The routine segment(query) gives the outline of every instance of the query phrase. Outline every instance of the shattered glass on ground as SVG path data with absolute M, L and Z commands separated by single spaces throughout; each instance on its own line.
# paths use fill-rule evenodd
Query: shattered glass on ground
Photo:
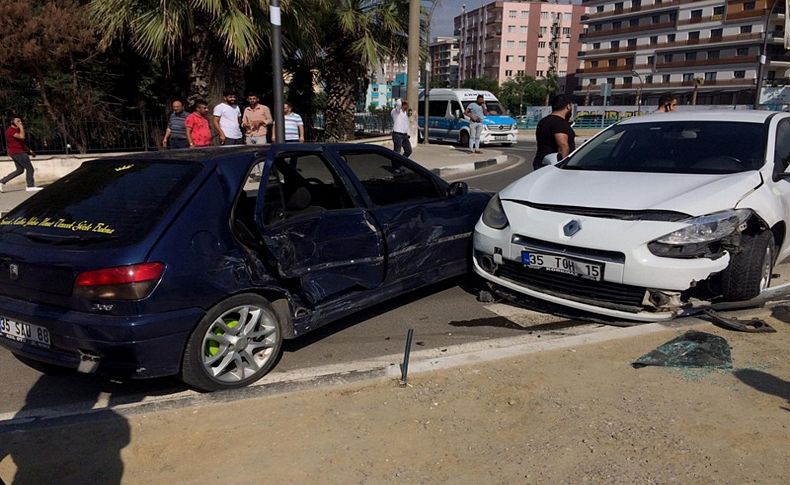
M 683 335 L 663 344 L 654 350 L 644 355 L 631 364 L 636 368 L 647 366 L 656 366 L 692 368 L 732 369 L 731 349 L 726 339 L 722 337 L 704 332 L 688 331 Z

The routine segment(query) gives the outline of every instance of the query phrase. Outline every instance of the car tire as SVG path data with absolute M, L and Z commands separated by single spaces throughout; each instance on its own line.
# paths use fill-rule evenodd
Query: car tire
M 461 147 L 469 147 L 469 133 L 466 131 L 462 131 L 459 136 L 459 143 Z
M 258 380 L 271 370 L 278 361 L 282 348 L 283 332 L 277 314 L 266 299 L 256 294 L 244 294 L 231 297 L 214 306 L 201 320 L 189 338 L 183 357 L 180 377 L 183 382 L 196 390 L 209 392 L 243 387 Z
M 742 301 L 754 298 L 769 286 L 775 260 L 775 245 L 773 234 L 768 230 L 755 235 L 742 235 L 740 252 L 732 256 L 729 266 L 722 273 L 721 283 L 722 289 L 722 295 L 726 301 Z
M 69 368 L 34 360 L 17 354 L 13 354 L 17 360 L 31 368 L 47 376 L 60 376 L 74 373 L 74 370 Z

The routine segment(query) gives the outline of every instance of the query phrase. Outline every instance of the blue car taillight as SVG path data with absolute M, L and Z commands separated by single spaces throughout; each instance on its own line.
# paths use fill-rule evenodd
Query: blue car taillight
M 74 296 L 92 299 L 127 300 L 136 300 L 144 298 L 150 294 L 160 280 L 165 268 L 164 263 L 152 262 L 94 270 L 80 273 L 75 280 L 73 292 Z

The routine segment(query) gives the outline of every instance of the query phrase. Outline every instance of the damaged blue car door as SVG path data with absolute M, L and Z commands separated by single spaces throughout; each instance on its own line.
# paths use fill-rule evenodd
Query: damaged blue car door
M 435 280 L 437 276 L 447 277 L 466 272 L 466 257 L 469 247 L 469 237 L 477 216 L 469 205 L 469 198 L 463 194 L 449 194 L 447 183 L 416 163 L 389 150 L 368 145 L 357 147 L 338 147 L 337 155 L 345 161 L 344 166 L 351 172 L 375 218 L 384 233 L 387 259 L 386 283 L 390 284 L 411 277 L 420 276 L 427 280 Z
M 263 170 L 255 212 L 255 219 L 265 244 L 272 254 L 280 277 L 296 291 L 300 292 L 309 304 L 314 305 L 356 291 L 373 289 L 381 285 L 385 275 L 384 244 L 382 234 L 370 212 L 364 205 L 345 174 L 335 166 L 320 147 L 295 148 L 276 145 L 269 150 Z

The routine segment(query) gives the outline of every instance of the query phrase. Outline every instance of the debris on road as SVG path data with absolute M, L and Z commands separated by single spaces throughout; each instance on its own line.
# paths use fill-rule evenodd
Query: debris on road
M 654 350 L 644 355 L 631 364 L 636 368 L 647 366 L 682 367 L 694 367 L 732 369 L 731 349 L 726 339 L 719 336 L 703 332 L 689 331 L 683 335 L 663 344 Z
M 728 318 L 722 316 L 712 309 L 707 309 L 702 312 L 707 318 L 707 319 L 716 325 L 732 330 L 751 333 L 774 333 L 777 331 L 764 321 L 758 318 L 753 318 L 749 320 L 740 320 L 732 317 Z

